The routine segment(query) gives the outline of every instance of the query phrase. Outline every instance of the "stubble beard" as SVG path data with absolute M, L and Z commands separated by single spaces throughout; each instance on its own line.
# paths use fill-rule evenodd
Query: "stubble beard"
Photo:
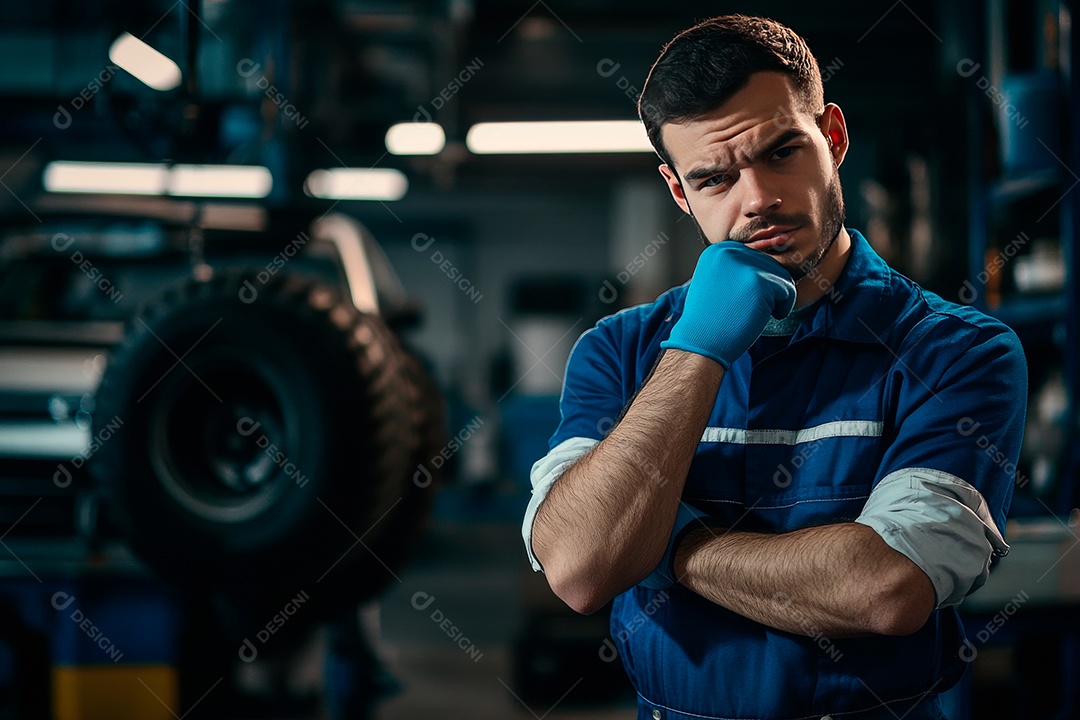
M 814 271 L 826 256 L 838 237 L 846 218 L 846 211 L 838 172 L 834 171 L 833 177 L 829 185 L 821 211 L 822 223 L 822 236 L 817 248 L 811 257 L 805 258 L 797 258 L 798 264 L 794 270 L 789 268 L 794 281 L 797 282 Z
M 811 257 L 801 257 L 801 253 L 794 253 L 800 256 L 795 258 L 796 264 L 794 268 L 785 266 L 796 283 L 814 271 L 830 250 L 843 227 L 846 217 L 846 209 L 837 167 L 834 165 L 833 176 L 828 185 L 824 201 L 820 210 L 822 229 L 821 239 Z M 777 214 L 763 217 L 745 226 L 739 235 L 749 236 L 759 229 L 775 225 L 808 225 L 809 218 L 803 215 L 795 216 L 785 216 Z M 690 216 L 693 221 L 704 246 L 711 244 L 695 215 L 691 211 Z M 769 253 L 779 258 L 791 248 L 782 248 L 780 252 Z M 736 238 L 731 239 L 745 241 L 743 237 Z

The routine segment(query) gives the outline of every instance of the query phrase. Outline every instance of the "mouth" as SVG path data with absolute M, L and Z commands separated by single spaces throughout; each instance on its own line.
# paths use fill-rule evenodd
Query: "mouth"
M 751 249 L 768 251 L 769 250 L 785 250 L 792 243 L 794 234 L 799 230 L 798 226 L 787 228 L 778 227 L 774 226 L 758 232 L 749 237 L 744 244 Z

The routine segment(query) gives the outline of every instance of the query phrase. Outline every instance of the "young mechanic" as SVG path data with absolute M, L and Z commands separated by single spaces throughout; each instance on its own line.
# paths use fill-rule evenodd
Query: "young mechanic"
M 765 18 L 725 16 L 706 21 L 676 36 L 654 64 L 639 103 L 640 115 L 663 165 L 659 168 L 677 205 L 694 219 L 707 242 L 691 281 L 646 304 L 607 317 L 579 338 L 567 365 L 559 423 L 547 455 L 535 464 L 523 533 L 530 559 L 562 600 L 581 613 L 593 613 L 614 598 L 610 631 L 639 697 L 640 719 L 941 718 L 937 695 L 954 684 L 964 669 L 957 604 L 986 581 L 991 560 L 1009 551 L 1003 535 L 1026 409 L 1026 363 L 1017 338 L 1005 325 L 972 309 L 945 301 L 888 267 L 859 231 L 846 227 L 838 170 L 849 147 L 841 108 L 824 102 L 819 67 L 804 41 L 788 28 Z

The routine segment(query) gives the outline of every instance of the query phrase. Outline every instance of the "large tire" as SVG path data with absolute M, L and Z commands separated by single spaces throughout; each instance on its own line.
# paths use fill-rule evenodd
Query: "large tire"
M 229 273 L 204 281 L 188 280 L 139 312 L 110 361 L 97 396 L 94 427 L 123 423 L 93 457 L 91 467 L 134 551 L 156 570 L 190 588 L 201 587 L 246 596 L 256 591 L 275 597 L 305 590 L 347 604 L 371 597 L 386 583 L 383 577 L 364 577 L 372 562 L 358 542 L 374 526 L 413 496 L 411 475 L 422 441 L 415 411 L 416 383 L 412 359 L 377 318 L 356 311 L 331 289 L 296 277 L 278 276 L 261 286 L 251 274 Z
M 446 441 L 445 410 L 441 396 L 429 373 L 413 355 L 405 355 L 405 372 L 410 376 L 410 403 L 413 426 L 418 429 L 418 444 L 404 482 L 404 487 L 400 500 L 373 529 L 368 560 L 370 567 L 365 576 L 377 579 L 382 577 L 387 584 L 391 578 L 388 569 L 404 566 L 416 549 L 432 505 L 433 499 L 443 480 L 442 465 L 436 466 L 431 462 L 443 448 Z

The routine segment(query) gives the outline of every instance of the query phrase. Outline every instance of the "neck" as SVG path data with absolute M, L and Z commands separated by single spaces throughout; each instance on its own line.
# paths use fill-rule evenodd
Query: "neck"
M 796 283 L 797 294 L 796 309 L 808 306 L 822 297 L 834 284 L 845 266 L 851 250 L 851 239 L 845 228 L 841 228 L 836 238 L 817 265 Z

